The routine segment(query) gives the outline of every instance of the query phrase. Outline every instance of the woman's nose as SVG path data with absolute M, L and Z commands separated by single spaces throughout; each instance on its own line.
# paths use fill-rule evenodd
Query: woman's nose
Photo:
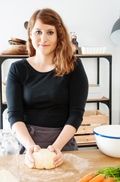
M 46 42 L 48 39 L 46 34 L 42 34 L 41 39 L 42 42 Z

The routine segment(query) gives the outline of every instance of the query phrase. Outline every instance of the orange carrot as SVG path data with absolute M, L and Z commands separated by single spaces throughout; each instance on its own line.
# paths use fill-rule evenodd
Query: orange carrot
M 105 178 L 103 182 L 115 182 L 114 178 L 110 177 L 106 177 L 108 178 Z
M 104 180 L 104 175 L 100 174 L 96 176 L 90 180 L 88 181 L 91 182 L 103 182 Z
M 92 178 L 96 176 L 95 172 L 91 172 L 81 178 L 79 182 L 89 182 Z

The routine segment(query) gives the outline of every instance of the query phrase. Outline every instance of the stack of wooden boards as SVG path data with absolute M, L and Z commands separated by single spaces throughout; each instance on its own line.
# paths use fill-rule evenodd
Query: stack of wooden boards
M 96 144 L 94 135 L 93 130 L 96 127 L 102 125 L 109 124 L 109 120 L 108 116 L 104 114 L 98 110 L 94 110 L 96 111 L 85 111 L 85 113 L 83 117 L 83 120 L 80 127 L 78 129 L 75 135 L 75 138 L 77 142 L 78 146 L 89 146 L 94 145 Z

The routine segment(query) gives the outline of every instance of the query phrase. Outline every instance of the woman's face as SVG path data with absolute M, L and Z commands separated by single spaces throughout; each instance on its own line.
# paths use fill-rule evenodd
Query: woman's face
M 36 50 L 36 53 L 41 53 L 43 55 L 48 55 L 53 54 L 55 49 L 56 49 L 57 43 L 57 32 L 55 26 L 50 25 L 42 23 L 40 20 L 36 20 L 35 24 L 31 32 L 31 35 L 30 35 L 34 49 Z

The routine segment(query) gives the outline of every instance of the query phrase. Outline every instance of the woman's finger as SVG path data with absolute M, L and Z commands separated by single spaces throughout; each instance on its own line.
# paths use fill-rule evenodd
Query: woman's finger
M 34 148 L 34 152 L 37 152 L 41 149 L 39 145 L 35 145 Z
M 58 166 L 63 163 L 64 159 L 63 155 L 61 151 L 56 149 L 56 156 L 54 158 L 54 162 L 55 166 Z
M 49 145 L 47 149 L 52 152 L 55 152 L 55 150 L 53 146 L 51 145 Z
M 25 159 L 25 163 L 29 168 L 33 168 L 34 166 L 34 159 L 32 154 L 34 153 L 32 152 L 36 152 L 40 150 L 40 146 L 36 145 L 32 145 L 34 146 L 29 147 L 26 152 Z
M 56 156 L 54 158 L 54 163 L 56 167 L 62 164 L 64 160 L 62 152 L 58 149 L 53 147 L 51 144 L 49 147 L 48 145 L 48 150 L 52 151 L 50 152 L 55 152 L 56 154 Z
M 30 147 L 26 152 L 26 157 L 29 161 L 34 163 L 34 160 L 32 155 L 33 151 L 34 151 L 32 147 Z
M 60 166 L 63 162 L 63 160 L 59 160 L 57 161 L 56 161 L 55 165 L 56 167 Z
M 33 152 L 36 152 L 40 150 L 40 146 L 39 145 L 35 145 L 30 147 L 29 147 L 26 152 L 26 156 L 27 155 L 29 160 L 32 162 L 34 162 L 33 155 L 32 156 Z
M 63 158 L 63 154 L 62 153 L 59 149 L 55 149 L 56 156 L 55 159 L 56 160 L 59 158 Z
M 31 162 L 30 157 L 29 159 L 28 155 L 25 155 L 24 163 L 30 168 L 33 168 L 34 166 L 34 162 Z
M 54 163 L 55 163 L 60 160 L 61 161 L 62 160 L 63 161 L 64 160 L 63 155 L 56 155 L 54 158 Z

